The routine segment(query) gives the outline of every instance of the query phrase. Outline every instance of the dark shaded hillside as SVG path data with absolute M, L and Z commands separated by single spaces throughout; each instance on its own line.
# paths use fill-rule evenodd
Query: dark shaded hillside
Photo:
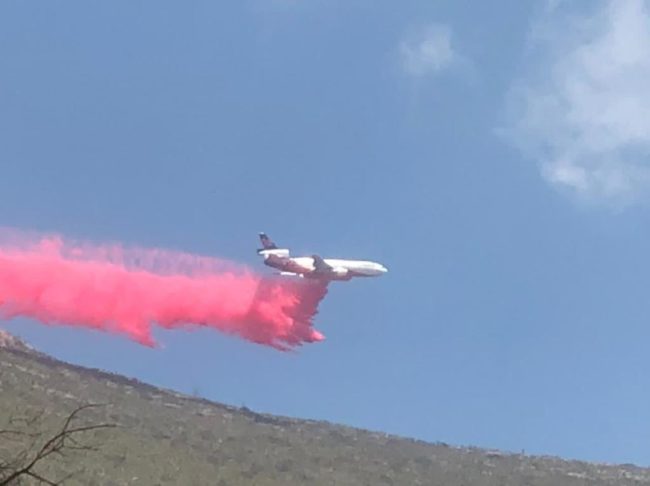
M 650 484 L 650 471 L 632 466 L 605 466 L 545 457 L 510 455 L 470 448 L 456 448 L 441 444 L 430 444 L 321 422 L 292 419 L 261 414 L 163 390 L 120 376 L 66 364 L 34 351 L 16 342 L 8 343 L 5 335 L 5 348 L 0 338 L 0 426 L 6 426 L 10 417 L 45 410 L 38 423 L 41 428 L 55 427 L 74 408 L 83 403 L 103 403 L 108 405 L 88 411 L 92 420 L 118 423 L 120 428 L 96 432 L 93 442 L 103 444 L 98 451 L 53 458 L 41 470 L 60 478 L 71 472 L 77 473 L 64 484 L 105 485 L 141 484 L 222 485 L 279 485 L 302 484 L 325 485 L 525 485 L 534 486 L 633 485 Z M 7 453 L 5 444 L 0 444 L 0 454 Z

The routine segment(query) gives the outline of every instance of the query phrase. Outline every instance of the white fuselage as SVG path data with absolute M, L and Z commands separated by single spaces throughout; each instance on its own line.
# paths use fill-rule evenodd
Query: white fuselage
M 349 280 L 354 277 L 372 277 L 382 275 L 388 271 L 386 267 L 376 262 L 359 260 L 333 259 L 326 259 L 320 260 L 327 265 L 327 269 L 321 269 L 317 268 L 316 261 L 313 257 L 289 257 L 289 250 L 281 249 L 272 249 L 270 250 L 263 250 L 259 252 L 264 258 L 264 263 L 269 266 L 280 270 L 282 275 L 290 275 L 313 279 L 326 280 Z
M 337 273 L 349 273 L 353 276 L 378 276 L 387 272 L 387 268 L 377 262 L 358 260 L 332 259 L 324 259 L 324 262 L 330 266 Z M 299 265 L 311 271 L 315 271 L 314 260 L 312 257 L 296 257 L 291 259 Z

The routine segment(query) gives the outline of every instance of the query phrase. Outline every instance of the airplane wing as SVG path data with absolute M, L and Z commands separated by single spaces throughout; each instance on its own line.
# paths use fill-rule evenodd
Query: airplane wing
M 318 255 L 312 255 L 312 256 L 314 263 L 314 271 L 317 273 L 329 273 L 333 271 L 333 267 L 332 267 L 325 262 L 323 258 Z

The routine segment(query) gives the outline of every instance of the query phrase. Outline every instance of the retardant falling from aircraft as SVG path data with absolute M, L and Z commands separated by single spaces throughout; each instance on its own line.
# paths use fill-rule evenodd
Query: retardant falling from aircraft
M 189 326 L 204 326 L 242 337 L 250 341 L 287 350 L 308 342 L 320 341 L 325 337 L 312 327 L 312 321 L 327 290 L 326 285 L 314 282 L 260 276 L 241 266 L 211 258 L 157 249 L 126 248 L 120 244 L 98 245 L 73 241 L 50 235 L 41 236 L 13 230 L 0 230 L 0 316 L 7 319 L 22 316 L 53 325 L 66 324 L 125 334 L 144 345 L 153 346 L 152 324 L 167 328 L 185 328 Z

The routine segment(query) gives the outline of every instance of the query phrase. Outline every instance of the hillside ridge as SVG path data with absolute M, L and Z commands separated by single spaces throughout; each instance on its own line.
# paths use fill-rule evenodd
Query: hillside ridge
M 650 484 L 650 470 L 629 464 L 617 465 L 568 460 L 552 456 L 534 456 L 495 450 L 434 443 L 315 420 L 276 416 L 180 393 L 107 371 L 67 363 L 40 352 L 19 339 L 0 330 L 0 423 L 18 410 L 43 408 L 55 419 L 60 419 L 75 406 L 85 403 L 105 403 L 107 409 L 97 413 L 96 419 L 121 424 L 120 430 L 105 440 L 101 462 L 88 460 L 79 484 L 131 484 L 130 478 L 139 477 L 142 484 L 216 484 L 220 486 L 248 484 L 338 484 L 501 485 L 528 484 L 532 486 L 633 485 Z M 169 463 L 152 467 L 150 453 L 172 459 Z M 106 473 L 117 466 L 120 474 L 106 483 Z M 63 473 L 68 465 L 53 465 L 51 470 Z

